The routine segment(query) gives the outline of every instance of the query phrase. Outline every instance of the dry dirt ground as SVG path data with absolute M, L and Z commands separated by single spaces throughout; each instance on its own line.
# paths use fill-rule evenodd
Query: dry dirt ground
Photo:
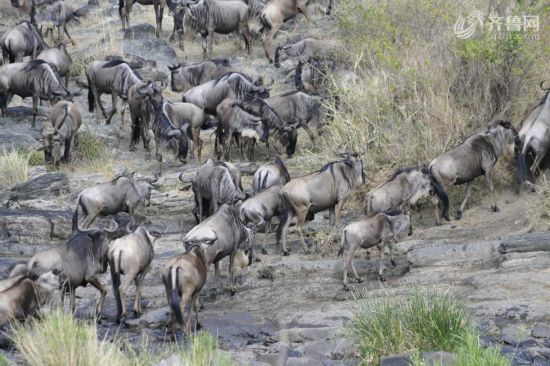
M 228 290 L 227 263 L 222 263 L 222 277 L 216 280 L 210 271 L 203 297 L 203 321 L 206 328 L 219 337 L 221 347 L 231 352 L 237 364 L 272 365 L 320 364 L 331 365 L 357 364 L 352 345 L 344 336 L 344 327 L 352 315 L 357 295 L 372 297 L 403 296 L 416 288 L 434 288 L 451 291 L 469 302 L 472 315 L 486 336 L 484 342 L 501 344 L 503 351 L 520 364 L 550 365 L 550 233 L 527 233 L 529 208 L 535 196 L 525 191 L 519 196 L 502 190 L 497 196 L 501 213 L 490 213 L 488 197 L 473 201 L 461 220 L 434 227 L 428 210 L 414 216 L 414 234 L 398 245 L 398 264 L 394 269 L 387 263 L 388 282 L 377 281 L 378 253 L 372 253 L 369 260 L 363 251 L 357 254 L 357 268 L 365 280 L 362 284 L 351 283 L 352 291 L 344 292 L 342 284 L 342 262 L 336 255 L 342 225 L 357 218 L 360 204 L 346 210 L 341 224 L 332 233 L 322 212 L 306 228 L 310 242 L 316 240 L 320 247 L 318 252 L 305 256 L 291 232 L 290 257 L 283 257 L 273 235 L 257 234 L 257 243 L 266 243 L 268 255 L 261 255 L 261 261 L 243 270 L 239 277 L 237 295 L 231 296 Z M 70 234 L 70 220 L 76 195 L 85 187 L 108 181 L 115 167 L 122 165 L 150 176 L 156 169 L 156 161 L 144 159 L 145 151 L 129 152 L 129 117 L 122 124 L 118 115 L 111 126 L 97 125 L 88 111 L 84 95 L 76 100 L 83 113 L 85 129 L 106 141 L 111 158 L 92 165 L 63 167 L 59 170 L 68 178 L 59 178 L 60 192 L 47 188 L 43 197 L 32 197 L 5 191 L 0 193 L 0 263 L 4 274 L 11 263 L 28 258 L 34 251 L 65 242 Z M 167 260 L 182 251 L 181 234 L 193 228 L 192 193 L 176 179 L 183 167 L 175 165 L 167 169 L 160 181 L 162 188 L 153 192 L 150 207 L 140 209 L 138 213 L 145 222 L 167 224 L 168 232 L 156 243 L 154 261 L 143 290 L 143 316 L 139 319 L 130 318 L 121 328 L 114 321 L 116 311 L 113 296 L 109 293 L 99 329 L 105 337 L 125 337 L 137 345 L 146 340 L 151 348 L 169 342 L 164 325 L 168 311 L 159 273 Z M 101 0 L 101 11 L 93 7 L 80 23 L 69 27 L 78 45 L 69 47 L 77 62 L 131 52 L 137 41 L 123 41 L 115 3 Z M 253 58 L 247 58 L 237 47 L 241 38 L 217 36 L 213 57 L 229 57 L 237 64 L 260 72 L 276 80 L 272 92 L 291 89 L 292 72 L 289 68 L 276 69 L 265 60 L 259 39 L 253 40 Z M 0 142 L 4 146 L 29 147 L 40 132 L 31 131 L 29 101 L 15 98 L 7 118 L 0 118 Z M 171 43 L 147 50 L 137 49 L 134 54 L 157 62 L 157 67 L 144 71 L 148 75 L 167 74 L 166 65 L 179 60 L 200 60 L 200 40 L 188 40 L 185 53 Z M 329 158 L 320 155 L 305 136 L 300 135 L 300 151 L 288 163 L 291 175 L 295 177 L 321 167 Z M 330 34 L 335 28 L 335 20 L 315 13 L 312 24 L 306 24 L 302 17 L 288 26 L 278 41 L 301 34 Z M 97 297 L 94 288 L 78 289 L 77 317 L 88 317 Z M 135 6 L 131 24 L 154 23 L 153 8 Z M 183 168 L 185 180 L 190 181 L 198 164 L 189 161 Z M 165 17 L 162 39 L 168 39 L 172 26 L 171 17 Z M 7 11 L 2 19 L 3 30 L 16 22 Z M 207 140 L 205 158 L 213 153 L 208 132 L 202 136 Z M 181 96 L 168 90 L 165 96 L 176 102 Z M 256 165 L 240 164 L 244 172 L 251 172 Z M 101 277 L 103 283 L 110 286 L 110 277 L 106 274 Z M 247 189 L 251 176 L 245 174 L 243 183 Z M 45 122 L 48 110 L 43 106 L 41 120 Z M 84 77 L 82 73 L 73 77 L 71 84 Z M 167 46 L 175 47 L 176 59 L 172 56 Z M 2 9 L 8 9 L 9 3 L 2 1 Z M 143 40 L 144 44 L 156 44 L 154 40 Z M 110 106 L 110 98 L 104 97 L 104 104 Z M 486 190 L 482 181 L 476 189 Z M 133 302 L 133 288 L 127 302 Z M 8 350 L 8 357 L 18 357 Z M 518 242 L 526 244 L 518 250 Z

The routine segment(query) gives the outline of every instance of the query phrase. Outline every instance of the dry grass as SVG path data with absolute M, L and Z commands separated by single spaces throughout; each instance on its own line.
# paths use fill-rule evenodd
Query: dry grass
M 529 220 L 530 224 L 534 227 L 548 226 L 548 220 L 550 217 L 550 182 L 546 175 L 541 175 L 535 187 L 536 198 L 533 203 L 530 207 L 529 214 Z
M 13 148 L 10 150 L 3 149 L 0 153 L 0 190 L 6 190 L 18 184 L 25 182 L 28 178 L 29 159 L 30 159 L 32 153 L 19 151 Z

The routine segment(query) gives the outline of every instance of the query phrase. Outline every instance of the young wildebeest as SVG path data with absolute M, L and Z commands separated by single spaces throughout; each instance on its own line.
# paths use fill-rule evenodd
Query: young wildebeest
M 59 290 L 60 284 L 59 279 L 59 275 L 55 274 L 50 271 L 41 275 L 35 280 L 26 276 L 19 276 L 0 281 L 0 327 L 1 327 L 15 320 L 23 321 L 30 317 L 39 317 L 42 306 L 51 301 Z
M 256 97 L 263 98 L 269 97 L 269 89 L 263 86 L 256 85 L 246 76 L 240 73 L 232 72 L 222 76 L 219 78 L 189 89 L 183 96 L 182 101 L 194 104 L 208 113 L 213 115 L 216 114 L 216 107 L 226 98 L 248 101 Z
M 190 331 L 191 308 L 194 307 L 196 316 L 196 330 L 200 329 L 202 326 L 199 319 L 199 313 L 200 309 L 199 298 L 200 293 L 206 281 L 208 264 L 203 246 L 213 244 L 210 242 L 204 244 L 200 243 L 188 243 L 186 252 L 172 259 L 167 263 L 162 275 L 163 282 L 165 286 L 168 303 L 170 310 L 170 317 L 169 322 L 171 330 L 171 337 L 175 340 L 176 325 L 176 321 L 186 336 L 188 336 Z M 189 303 L 187 318 L 184 326 L 183 311 L 187 303 Z M 177 301 L 180 296 L 181 300 Z
M 183 18 L 184 27 L 188 25 L 195 33 L 200 33 L 202 37 L 203 61 L 212 56 L 213 38 L 215 33 L 222 34 L 229 34 L 233 32 L 240 31 L 244 39 L 246 52 L 250 55 L 251 51 L 250 42 L 251 38 L 248 26 L 248 7 L 244 2 L 235 0 L 200 0 L 195 3 L 186 0 L 185 16 Z M 180 35 L 180 46 L 183 50 L 183 31 Z
M 430 173 L 438 184 L 444 189 L 451 185 L 459 185 L 467 183 L 466 192 L 464 199 L 456 214 L 456 220 L 460 219 L 465 206 L 472 192 L 474 178 L 485 175 L 490 191 L 491 209 L 494 213 L 499 211 L 494 199 L 494 190 L 492 178 L 492 171 L 500 156 L 507 151 L 513 151 L 514 145 L 517 135 L 516 131 L 509 121 L 497 120 L 488 125 L 484 133 L 475 134 L 458 146 L 434 159 L 429 166 Z M 439 225 L 442 216 L 449 222 L 448 211 L 448 204 L 443 203 L 443 214 L 438 213 L 440 200 L 436 198 L 434 202 L 436 224 Z
M 291 180 L 290 176 L 286 167 L 283 161 L 278 157 L 272 162 L 266 163 L 258 168 L 254 174 L 252 182 L 252 189 L 255 195 L 256 194 L 272 186 L 279 185 L 283 186 Z
M 192 183 L 192 187 L 198 211 L 198 222 L 202 222 L 202 220 L 215 213 L 220 205 L 225 204 L 233 204 L 246 198 L 244 193 L 240 184 L 240 176 L 236 177 L 231 171 L 229 163 L 221 162 L 216 162 L 209 158 L 197 171 Z
M 384 183 L 368 193 L 366 199 L 366 212 L 368 216 L 377 212 L 382 212 L 394 209 L 402 210 L 409 207 L 430 194 L 435 193 L 442 202 L 448 202 L 447 194 L 431 176 L 426 168 L 411 168 L 403 168 L 399 169 Z
M 161 89 L 154 83 L 150 81 L 140 81 L 131 86 L 128 91 L 128 103 L 132 124 L 132 131 L 131 142 L 129 148 L 130 152 L 135 150 L 141 136 L 144 148 L 148 157 L 150 153 L 149 144 L 150 141 L 148 133 L 152 126 L 152 122 L 155 117 L 155 112 L 159 107 L 163 100 Z
M 60 101 L 52 108 L 51 117 L 52 127 L 46 126 L 42 132 L 45 157 L 45 162 L 58 166 L 60 161 L 67 162 L 71 161 L 72 148 L 74 147 L 74 138 L 82 123 L 80 111 L 76 105 L 67 101 Z
M 131 282 L 134 281 L 136 288 L 134 311 L 137 317 L 141 316 L 142 312 L 141 303 L 141 290 L 145 276 L 150 268 L 154 255 L 154 250 L 153 246 L 155 242 L 162 234 L 158 232 L 139 225 L 132 233 L 128 224 L 127 231 L 129 234 L 110 243 L 107 256 L 111 272 L 112 284 L 117 307 L 117 311 L 116 322 L 125 321 L 127 314 L 125 301 L 126 297 L 126 291 Z M 126 276 L 122 282 L 120 278 L 121 274 Z
M 31 56 L 31 60 L 34 60 L 39 53 L 48 48 L 42 37 L 35 27 L 30 23 L 26 21 L 20 23 L 4 34 L 0 41 L 0 44 L 2 48 L 3 60 L 4 65 L 16 62 L 22 62 L 25 56 Z
M 160 37 L 162 30 L 162 24 L 164 8 L 167 4 L 172 2 L 169 0 L 118 0 L 119 8 L 119 15 L 121 19 L 122 25 L 122 29 L 124 30 L 129 27 L 130 18 L 130 14 L 134 3 L 137 3 L 141 5 L 153 5 L 154 7 L 156 23 L 156 38 Z
M 100 293 L 100 298 L 96 306 L 95 315 L 99 317 L 107 292 L 101 283 L 98 278 L 98 274 L 107 272 L 107 259 L 108 243 L 104 237 L 104 232 L 110 234 L 116 232 L 118 225 L 113 219 L 108 229 L 95 229 L 83 230 L 79 228 L 77 233 L 65 244 L 57 247 L 37 252 L 28 263 L 29 270 L 34 273 L 44 273 L 50 271 L 58 271 L 64 283 L 61 295 L 61 305 L 63 308 L 64 300 L 64 295 L 68 290 L 70 298 L 70 308 L 73 315 L 76 307 L 75 300 L 75 292 L 76 288 L 90 284 L 96 288 Z
M 287 204 L 288 208 L 284 225 L 278 231 L 278 235 L 282 235 L 283 255 L 290 255 L 286 243 L 288 228 L 293 219 L 297 219 L 296 232 L 307 255 L 309 251 L 303 236 L 302 232 L 308 211 L 315 213 L 329 209 L 330 223 L 333 227 L 339 220 L 343 206 L 357 186 L 364 184 L 365 178 L 361 154 L 353 153 L 342 154 L 343 160 L 328 163 L 318 171 L 302 177 L 292 179 L 285 185 L 281 193 Z
M 113 215 L 122 212 L 128 212 L 132 225 L 135 224 L 134 211 L 139 204 L 149 207 L 151 191 L 154 187 L 150 184 L 157 182 L 158 177 L 151 179 L 139 179 L 134 178 L 135 172 L 130 178 L 122 177 L 118 178 L 114 184 L 110 183 L 102 184 L 84 189 L 78 196 L 77 203 L 72 222 L 73 226 L 73 231 L 77 230 L 79 221 L 78 214 L 78 209 L 82 208 L 82 227 L 87 228 L 91 225 L 97 216 L 102 216 Z
M 72 63 L 72 59 L 66 49 L 65 44 L 59 43 L 56 47 L 50 48 L 43 51 L 38 55 L 37 59 L 43 60 L 55 67 L 60 77 L 65 77 L 65 87 L 68 87 L 70 72 L 69 74 Z
M 66 34 L 72 44 L 75 45 L 75 43 L 72 39 L 67 29 L 67 23 L 73 20 L 77 20 L 76 15 L 71 5 L 65 1 L 58 1 L 48 6 L 35 17 L 38 24 L 47 23 L 54 25 L 46 31 L 45 36 L 47 36 L 49 30 L 53 36 L 53 27 L 58 28 L 58 37 L 57 42 L 62 42 L 64 38 L 64 34 Z M 60 32 L 62 28 L 64 32 Z
M 343 256 L 346 244 L 350 244 L 350 249 L 347 257 L 344 261 L 344 268 L 343 281 L 344 289 L 348 292 L 347 279 L 347 273 L 350 266 L 351 265 L 353 275 L 359 283 L 364 282 L 358 275 L 353 262 L 353 257 L 356 250 L 360 247 L 366 249 L 376 246 L 380 249 L 380 264 L 378 277 L 380 281 L 386 281 L 383 275 L 385 250 L 386 245 L 390 250 L 391 265 L 395 266 L 392 242 L 396 242 L 402 238 L 407 231 L 410 236 L 412 231 L 410 212 L 401 213 L 401 211 L 392 211 L 386 212 L 378 213 L 371 217 L 351 223 L 344 228 L 338 256 Z
M 293 18 L 301 12 L 309 22 L 309 17 L 307 12 L 307 8 L 309 0 L 272 0 L 261 10 L 260 19 L 262 24 L 262 28 L 260 31 L 262 34 L 262 38 L 265 54 L 269 61 L 273 63 L 273 51 L 271 43 L 274 37 L 277 32 L 285 22 Z
M 313 58 L 322 57 L 326 57 L 338 51 L 341 47 L 341 42 L 332 40 L 323 39 L 323 40 L 307 37 L 300 41 L 292 44 L 277 47 L 275 52 L 274 67 L 280 67 L 280 62 L 289 59 L 294 58 L 304 63 L 308 62 Z
M 229 205 L 223 204 L 217 212 L 188 232 L 183 239 L 184 243 L 208 243 L 208 247 L 204 249 L 207 266 L 214 263 L 215 267 L 215 277 L 219 278 L 219 261 L 227 256 L 230 256 L 229 271 L 230 290 L 233 295 L 236 290 L 234 279 L 234 267 L 236 255 L 243 252 L 248 257 L 244 264 L 249 266 L 253 261 L 254 238 L 252 230 L 245 226 L 241 220 L 239 215 L 239 211 L 237 205 Z
M 129 88 L 137 82 L 142 81 L 139 75 L 123 60 L 115 60 L 113 61 L 94 61 L 89 64 L 85 72 L 88 83 L 88 103 L 90 112 L 94 112 L 95 108 L 96 121 L 99 125 L 100 117 L 99 113 L 100 109 L 106 121 L 106 124 L 110 124 L 112 118 L 115 114 L 117 110 L 116 101 L 117 96 L 123 99 L 123 104 L 121 114 L 121 121 L 123 121 L 125 106 L 124 104 L 127 98 Z M 112 111 L 107 115 L 100 99 L 103 93 L 112 95 Z
M 0 107 L 3 116 L 6 116 L 7 107 L 13 96 L 17 95 L 23 98 L 28 97 L 32 97 L 33 105 L 32 112 L 33 116 L 31 128 L 35 127 L 38 103 L 39 99 L 54 101 L 62 99 L 70 99 L 74 96 L 78 95 L 78 92 L 74 93 L 69 92 L 64 86 L 58 73 L 45 60 L 36 60 L 26 63 L 18 63 L 7 65 L 0 67 Z
M 550 147 L 550 88 L 544 90 L 542 81 L 539 87 L 547 92 L 540 102 L 531 112 L 524 122 L 518 134 L 521 143 L 518 160 L 520 184 L 525 183 L 527 176 L 526 155 L 530 153 L 534 156 L 534 160 L 530 168 L 530 172 L 534 176 L 538 171 L 541 163 L 547 154 Z
M 266 122 L 260 118 L 250 114 L 243 109 L 243 105 L 241 101 L 227 98 L 216 107 L 216 113 L 220 121 L 216 134 L 221 146 L 217 156 L 218 160 L 222 155 L 224 160 L 230 160 L 231 156 L 231 141 L 232 137 L 237 136 L 260 140 L 266 143 L 267 152 L 269 156 L 269 144 L 268 140 L 269 134 L 269 128 Z M 243 157 L 241 148 L 241 159 Z M 254 158 L 249 156 L 248 158 Z

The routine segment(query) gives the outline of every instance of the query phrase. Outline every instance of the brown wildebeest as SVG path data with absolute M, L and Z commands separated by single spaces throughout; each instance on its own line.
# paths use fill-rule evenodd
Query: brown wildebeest
M 255 195 L 256 194 L 270 187 L 275 185 L 279 185 L 283 186 L 291 180 L 290 176 L 286 167 L 283 161 L 278 157 L 273 161 L 265 164 L 259 167 L 254 174 L 252 182 L 252 189 Z
M 273 63 L 273 51 L 271 43 L 276 33 L 285 22 L 295 17 L 298 13 L 302 13 L 309 22 L 309 16 L 307 10 L 309 0 L 271 0 L 263 9 L 260 14 L 260 19 L 262 24 L 262 28 L 260 31 L 262 34 L 262 38 L 265 54 L 269 61 Z
M 55 67 L 60 77 L 65 77 L 65 87 L 68 87 L 69 80 L 70 74 L 70 70 L 72 63 L 72 59 L 66 49 L 65 44 L 59 43 L 56 47 L 50 48 L 43 51 L 37 56 L 37 59 L 43 60 Z
M 430 173 L 438 184 L 444 189 L 452 185 L 459 185 L 467 183 L 466 193 L 463 201 L 456 214 L 456 220 L 460 219 L 465 206 L 472 192 L 474 178 L 485 175 L 490 191 L 491 209 L 494 213 L 499 211 L 494 198 L 494 190 L 492 178 L 492 171 L 500 156 L 508 151 L 512 151 L 516 142 L 517 132 L 509 121 L 497 120 L 489 124 L 485 132 L 473 135 L 460 145 L 432 160 L 429 166 Z M 440 200 L 434 196 L 436 225 L 440 225 L 441 216 L 449 222 L 448 211 L 448 204 L 444 204 L 442 216 L 439 212 L 439 206 Z
M 60 101 L 52 108 L 51 116 L 52 128 L 46 126 L 42 132 L 44 146 L 45 158 L 46 163 L 51 163 L 55 166 L 58 166 L 60 161 L 67 162 L 71 162 L 71 155 L 74 144 L 74 138 L 82 123 L 82 118 L 78 107 L 73 103 L 66 101 Z
M 129 88 L 128 93 L 128 103 L 132 124 L 132 129 L 131 142 L 129 148 L 130 151 L 135 151 L 136 146 L 141 138 L 148 157 L 150 153 L 149 146 L 150 139 L 148 133 L 152 126 L 152 122 L 155 117 L 155 112 L 159 107 L 163 100 L 162 92 L 161 91 L 162 87 L 159 87 L 154 83 L 150 81 L 139 81 Z
M 344 289 L 348 292 L 347 279 L 347 273 L 350 266 L 354 277 L 359 283 L 364 282 L 358 275 L 353 262 L 353 257 L 356 250 L 360 247 L 366 249 L 376 246 L 380 249 L 380 261 L 378 277 L 380 281 L 386 281 L 382 273 L 385 268 L 384 263 L 385 248 L 389 246 L 390 252 L 391 266 L 395 266 L 392 242 L 396 242 L 402 238 L 407 231 L 410 236 L 412 231 L 410 212 L 401 213 L 401 211 L 389 211 L 375 214 L 375 215 L 359 221 L 352 222 L 343 229 L 342 237 L 338 256 L 343 256 L 346 244 L 350 244 L 350 249 L 347 257 L 344 261 L 344 268 L 343 281 Z
M 162 24 L 164 8 L 167 6 L 167 0 L 119 0 L 119 15 L 121 19 L 123 31 L 129 27 L 130 15 L 132 8 L 134 3 L 138 3 L 141 5 L 153 5 L 154 7 L 156 23 L 156 37 L 159 38 L 162 32 Z M 172 1 L 168 0 L 169 4 Z
M 277 47 L 275 52 L 274 65 L 276 67 L 280 67 L 280 62 L 293 58 L 298 59 L 300 62 L 305 63 L 310 62 L 311 58 L 326 57 L 337 52 L 341 49 L 342 43 L 339 41 L 307 37 L 295 43 Z
M 4 34 L 0 40 L 0 44 L 2 49 L 3 59 L 4 66 L 5 64 L 17 62 L 22 62 L 25 56 L 30 56 L 33 61 L 40 52 L 49 48 L 36 28 L 29 21 L 23 21 Z
M 353 153 L 342 154 L 342 160 L 328 163 L 318 171 L 302 177 L 292 179 L 285 185 L 281 193 L 287 204 L 288 208 L 283 225 L 283 219 L 277 233 L 278 239 L 282 234 L 283 255 L 290 255 L 286 243 L 288 228 L 293 219 L 297 219 L 296 232 L 298 236 L 306 254 L 310 252 L 303 237 L 302 231 L 308 212 L 315 213 L 329 209 L 330 223 L 333 227 L 339 220 L 343 206 L 357 186 L 364 184 L 365 178 L 361 154 Z

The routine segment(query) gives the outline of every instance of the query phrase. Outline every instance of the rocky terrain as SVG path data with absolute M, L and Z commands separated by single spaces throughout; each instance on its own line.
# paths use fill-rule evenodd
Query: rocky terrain
M 230 352 L 237 364 L 262 365 L 351 365 L 357 363 L 354 346 L 345 335 L 345 325 L 352 316 L 357 294 L 370 297 L 403 296 L 417 288 L 434 288 L 452 292 L 469 303 L 471 314 L 484 335 L 483 341 L 488 345 L 498 344 L 517 365 L 550 365 L 550 232 L 528 232 L 527 214 L 534 196 L 531 192 L 515 193 L 503 191 L 497 197 L 501 213 L 489 213 L 489 200 L 473 201 L 461 220 L 434 227 L 429 211 L 413 218 L 414 234 L 398 245 L 398 262 L 395 268 L 388 266 L 388 282 L 377 281 L 378 252 L 366 259 L 365 252 L 357 253 L 357 268 L 366 281 L 361 284 L 352 283 L 353 291 L 345 292 L 342 285 L 342 261 L 336 257 L 340 227 L 358 216 L 358 210 L 347 209 L 333 239 L 321 237 L 318 233 L 327 231 L 328 219 L 321 213 L 305 227 L 310 241 L 318 240 L 321 250 L 306 256 L 291 233 L 291 256 L 283 257 L 273 235 L 257 234 L 257 243 L 265 243 L 268 254 L 239 274 L 237 295 L 231 296 L 228 290 L 227 261 L 222 262 L 222 277 L 215 281 L 212 271 L 203 294 L 203 321 L 206 328 L 219 339 L 222 348 Z M 96 125 L 82 95 L 77 102 L 84 116 L 84 130 L 98 137 L 108 149 L 108 158 L 93 165 L 73 165 L 56 169 L 37 166 L 30 168 L 28 182 L 0 191 L 0 276 L 5 276 L 11 264 L 29 258 L 35 251 L 65 242 L 71 236 L 71 221 L 76 195 L 86 187 L 109 181 L 115 169 L 121 165 L 150 177 L 156 169 L 156 160 L 144 160 L 145 151 L 129 152 L 129 117 L 123 123 L 117 115 L 112 126 Z M 177 181 L 183 167 L 174 165 L 165 171 L 159 182 L 161 189 L 153 191 L 150 207 L 138 209 L 137 215 L 142 222 L 154 224 L 167 223 L 167 233 L 156 243 L 154 263 L 143 288 L 143 316 L 137 320 L 132 317 L 120 328 L 114 321 L 116 310 L 112 292 L 108 295 L 100 328 L 101 336 L 126 338 L 136 345 L 146 340 L 151 348 L 169 341 L 164 324 L 169 313 L 159 272 L 167 260 L 183 250 L 180 235 L 194 227 L 192 194 L 188 184 Z M 112 55 L 121 56 L 137 64 L 143 76 L 161 81 L 168 78 L 166 66 L 185 59 L 200 60 L 200 40 L 188 41 L 185 54 L 167 41 L 172 25 L 171 18 L 165 17 L 163 37 L 157 40 L 152 32 L 154 21 L 152 8 L 135 6 L 130 30 L 122 34 L 115 3 L 102 0 L 99 10 L 91 0 L 89 4 L 81 3 L 82 24 L 70 26 L 78 46 L 68 48 L 79 62 Z M 238 47 L 240 39 L 218 36 L 214 49 L 215 57 L 228 56 L 238 65 L 256 70 L 275 80 L 273 91 L 290 90 L 292 77 L 291 64 L 276 69 L 265 60 L 259 39 L 254 40 L 254 56 L 249 60 Z M 0 118 L 0 148 L 33 148 L 41 131 L 30 130 L 30 100 L 22 101 L 16 97 L 10 106 L 8 118 Z M 295 177 L 320 167 L 324 162 L 306 137 L 300 136 L 300 151 L 288 163 L 291 176 Z M 299 33 L 318 33 L 333 29 L 334 20 L 316 13 L 310 25 L 301 18 L 287 26 L 280 39 L 293 38 Z M 91 313 L 97 294 L 91 287 L 77 290 L 77 317 L 86 318 Z M 240 162 L 245 188 L 259 163 Z M 183 169 L 183 181 L 190 182 L 197 168 L 196 162 L 189 162 Z M 206 157 L 211 157 L 210 134 L 205 131 Z M 16 22 L 4 13 L 2 31 Z M 167 90 L 166 97 L 176 102 L 180 96 Z M 48 107 L 40 108 L 42 122 L 47 120 Z M 123 228 L 128 218 L 122 213 L 117 218 Z M 85 79 L 82 74 L 73 76 L 72 83 Z M 110 285 L 110 275 L 104 274 L 102 282 Z M 289 33 L 297 22 L 300 26 L 297 33 Z M 2 350 L 15 361 L 18 355 Z M 315 3 L 313 10 L 324 6 Z M 1 7 L 10 7 L 5 0 Z M 131 286 L 129 299 L 134 298 Z

